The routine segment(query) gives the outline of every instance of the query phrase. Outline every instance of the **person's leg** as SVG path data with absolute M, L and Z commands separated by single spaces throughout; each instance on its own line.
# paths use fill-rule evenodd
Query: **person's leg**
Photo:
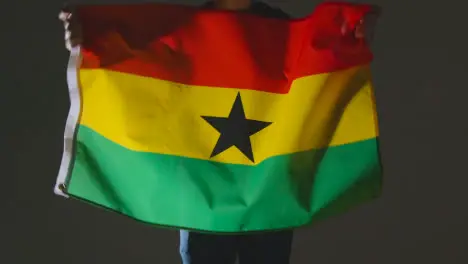
M 286 230 L 284 231 L 272 232 L 257 234 L 244 235 L 239 237 L 239 264 L 288 264 L 290 259 L 293 236 L 293 230 Z
M 180 253 L 183 264 L 234 264 L 237 256 L 237 241 L 235 236 L 224 235 L 206 234 L 180 230 Z

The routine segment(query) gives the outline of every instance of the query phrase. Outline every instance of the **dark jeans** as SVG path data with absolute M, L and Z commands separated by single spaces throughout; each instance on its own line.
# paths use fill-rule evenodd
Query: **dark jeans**
M 240 264 L 289 264 L 293 234 L 292 230 L 285 231 L 273 232 L 257 234 L 239 235 L 223 235 L 205 234 L 186 231 L 180 231 L 180 252 L 183 264 L 234 264 L 238 256 Z

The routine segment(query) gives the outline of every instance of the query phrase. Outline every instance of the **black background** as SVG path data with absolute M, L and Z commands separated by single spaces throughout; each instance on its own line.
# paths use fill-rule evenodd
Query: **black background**
M 384 13 L 379 22 L 373 46 L 376 58 L 373 66 L 381 132 L 381 145 L 385 170 L 384 195 L 378 200 L 355 209 L 351 212 L 297 232 L 293 248 L 292 264 L 328 264 L 349 263 L 372 264 L 457 264 L 468 263 L 467 195 L 465 190 L 467 155 L 467 81 L 467 12 L 463 7 L 464 1 L 416 1 L 370 0 L 372 4 L 382 5 Z M 179 263 L 177 232 L 154 228 L 76 201 L 64 199 L 53 194 L 53 190 L 62 152 L 63 129 L 69 105 L 65 76 L 68 55 L 63 46 L 63 29 L 57 18 L 62 0 L 11 0 L 1 2 L 1 118 L 1 210 L 1 231 L 0 263 L 59 263 L 76 264 L 111 263 Z M 271 2 L 298 17 L 310 13 L 318 1 L 308 0 L 291 0 L 287 2 Z M 101 1 L 81 1 L 81 3 L 115 3 L 119 1 Z

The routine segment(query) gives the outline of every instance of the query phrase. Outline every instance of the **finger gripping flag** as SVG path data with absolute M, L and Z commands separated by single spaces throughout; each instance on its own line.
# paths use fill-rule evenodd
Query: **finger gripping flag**
M 370 10 L 369 6 L 340 3 L 320 4 L 307 18 L 291 20 L 279 20 L 246 14 L 158 4 L 97 6 L 80 6 L 77 11 L 83 26 L 84 44 L 71 52 L 68 73 L 71 107 L 65 133 L 65 149 L 55 190 L 57 194 L 83 200 L 144 222 L 160 226 L 223 233 L 275 230 L 302 226 L 343 212 L 380 194 L 381 168 L 379 161 L 377 120 L 369 67 L 373 57 L 366 43 L 342 32 L 342 26 L 351 28 Z

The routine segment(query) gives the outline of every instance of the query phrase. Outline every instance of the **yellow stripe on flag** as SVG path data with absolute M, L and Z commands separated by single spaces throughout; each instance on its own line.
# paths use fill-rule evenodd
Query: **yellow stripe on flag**
M 288 94 L 277 94 L 243 89 L 191 86 L 146 77 L 100 69 L 80 69 L 80 76 L 82 95 L 82 114 L 80 124 L 92 129 L 114 142 L 132 150 L 182 156 L 200 159 L 210 159 L 210 155 L 219 137 L 219 133 L 201 117 L 208 116 L 227 117 L 239 92 L 244 106 L 246 118 L 273 123 L 250 138 L 256 164 L 270 157 L 329 146 L 345 144 L 372 138 L 377 136 L 373 93 L 367 65 L 336 72 L 303 77 L 294 81 Z M 211 159 L 220 162 L 251 165 L 253 164 L 234 146 Z

